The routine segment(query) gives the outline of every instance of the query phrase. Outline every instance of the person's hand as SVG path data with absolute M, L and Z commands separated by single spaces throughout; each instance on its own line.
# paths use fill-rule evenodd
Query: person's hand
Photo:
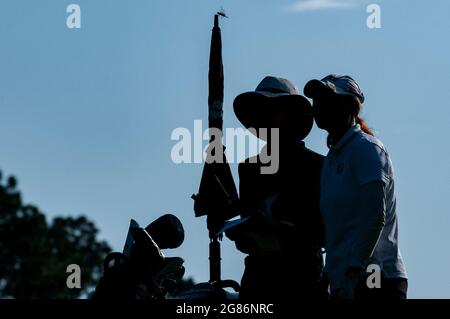
M 348 288 L 339 288 L 334 294 L 333 299 L 344 300 L 351 300 L 354 298 L 353 293 L 353 291 L 347 287 Z
M 286 235 L 292 232 L 296 229 L 294 224 L 292 222 L 284 220 L 279 220 L 273 217 L 265 216 L 258 215 L 253 217 L 252 216 L 255 227 L 260 230 L 262 234 L 263 233 L 267 233 L 273 235 Z
M 337 299 L 354 299 L 354 292 L 357 285 L 361 277 L 361 272 L 362 270 L 358 267 L 349 267 L 346 272 L 345 277 L 345 279 L 343 283 L 343 286 L 336 291 L 334 297 Z

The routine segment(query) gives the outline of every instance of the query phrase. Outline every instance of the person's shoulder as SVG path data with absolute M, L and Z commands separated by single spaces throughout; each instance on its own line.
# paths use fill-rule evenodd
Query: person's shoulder
M 247 158 L 240 162 L 239 162 L 238 166 L 241 167 L 246 167 L 250 165 L 254 166 L 260 163 L 259 154 L 258 155 L 252 156 Z
M 308 157 L 313 160 L 319 161 L 323 161 L 325 158 L 325 156 L 314 151 L 305 146 L 303 149 L 304 155 Z
M 357 137 L 353 142 L 353 144 L 350 150 L 351 157 L 356 158 L 360 160 L 363 159 L 368 159 L 366 160 L 377 158 L 381 158 L 385 159 L 389 157 L 389 155 L 384 145 L 381 140 L 374 136 L 367 134 L 363 132 L 360 132 Z
M 302 150 L 302 154 L 301 156 L 303 160 L 302 160 L 307 166 L 311 168 L 316 167 L 320 172 L 322 168 L 325 158 L 326 157 L 310 149 L 305 146 Z
M 250 173 L 259 169 L 260 165 L 259 161 L 259 157 L 260 156 L 257 155 L 247 158 L 243 161 L 238 164 L 238 170 L 239 174 L 241 174 Z
M 361 151 L 367 151 L 374 150 L 381 151 L 385 153 L 386 153 L 386 149 L 384 145 L 381 141 L 381 140 L 374 136 L 361 131 L 361 132 L 358 133 L 357 137 L 354 142 L 354 149 Z

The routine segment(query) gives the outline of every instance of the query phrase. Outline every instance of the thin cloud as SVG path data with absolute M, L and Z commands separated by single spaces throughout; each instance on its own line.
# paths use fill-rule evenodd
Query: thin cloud
M 351 8 L 355 6 L 355 2 L 352 0 L 301 0 L 287 7 L 288 11 L 293 12 L 297 12 L 314 11 L 332 9 L 340 9 Z

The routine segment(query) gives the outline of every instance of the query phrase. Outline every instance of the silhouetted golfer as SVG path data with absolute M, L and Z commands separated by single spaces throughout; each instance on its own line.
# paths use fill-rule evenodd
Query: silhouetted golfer
M 313 99 L 313 105 L 315 120 L 318 127 L 327 131 L 329 152 L 325 160 L 322 174 L 320 207 L 324 220 L 326 232 L 326 271 L 330 280 L 332 298 L 361 299 L 404 299 L 407 295 L 407 276 L 398 245 L 398 228 L 396 208 L 396 198 L 392 163 L 384 145 L 377 139 L 359 114 L 365 99 L 364 95 L 356 81 L 348 76 L 329 75 L 321 80 L 313 80 L 307 83 L 304 89 L 305 95 Z M 366 268 L 369 264 L 378 266 L 381 271 L 381 286 L 368 288 Z
M 226 235 L 235 241 L 238 249 L 248 254 L 245 260 L 245 269 L 241 283 L 240 299 L 271 300 L 304 297 L 313 298 L 323 294 L 319 287 L 322 265 L 321 249 L 324 239 L 324 231 L 319 208 L 320 179 L 323 157 L 305 147 L 303 140 L 309 133 L 313 125 L 312 108 L 307 99 L 300 95 L 294 85 L 286 79 L 269 76 L 263 79 L 255 91 L 244 93 L 234 99 L 234 110 L 237 117 L 246 128 L 279 128 L 279 139 L 272 139 L 269 133 L 266 147 L 271 153 L 271 157 L 279 156 L 279 168 L 274 174 L 261 174 L 261 167 L 266 165 L 260 154 L 239 164 L 241 216 L 250 216 L 248 221 Z M 280 151 L 277 155 L 277 145 Z

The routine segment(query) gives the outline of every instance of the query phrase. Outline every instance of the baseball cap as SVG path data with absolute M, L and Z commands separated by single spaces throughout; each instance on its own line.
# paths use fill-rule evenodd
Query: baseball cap
M 315 79 L 310 81 L 305 85 L 304 89 L 304 93 L 306 97 L 312 98 L 316 97 L 325 91 L 330 91 L 336 94 L 353 96 L 357 98 L 362 105 L 365 99 L 364 95 L 360 87 L 356 81 L 351 77 L 347 75 L 341 75 L 331 74 L 320 80 Z

